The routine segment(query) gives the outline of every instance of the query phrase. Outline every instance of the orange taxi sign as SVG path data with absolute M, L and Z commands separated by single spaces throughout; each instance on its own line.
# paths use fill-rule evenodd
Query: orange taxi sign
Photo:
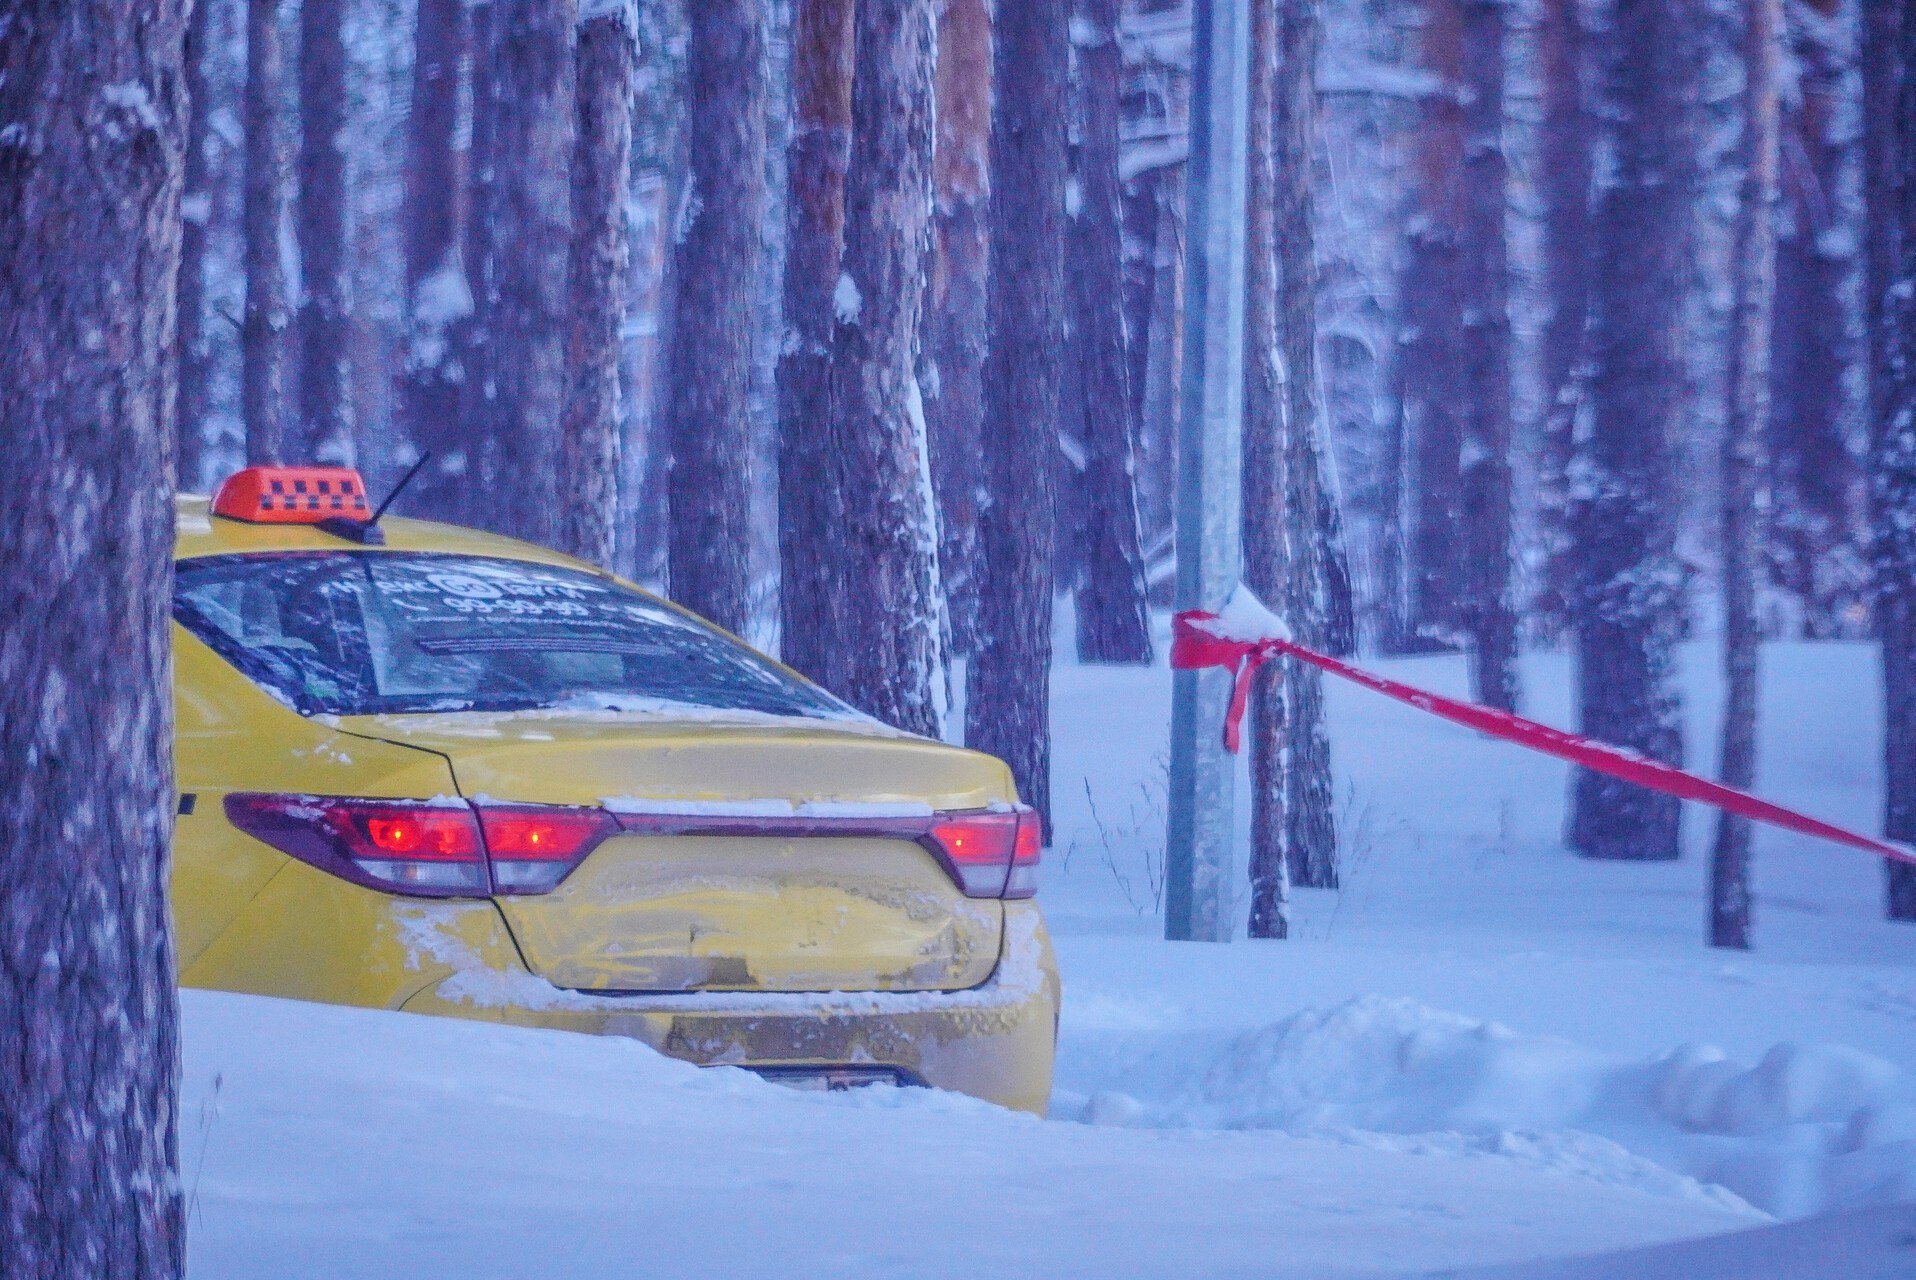
M 370 517 L 365 482 L 354 468 L 311 466 L 251 466 L 234 473 L 221 484 L 212 502 L 212 513 L 229 519 L 255 523 L 298 523 L 315 524 L 335 519 L 363 522 Z

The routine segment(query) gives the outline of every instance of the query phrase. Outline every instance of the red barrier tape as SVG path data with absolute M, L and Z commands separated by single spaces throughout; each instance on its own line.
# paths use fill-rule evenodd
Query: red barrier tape
M 1916 865 L 1916 851 L 1850 831 L 1631 752 L 1508 713 L 1421 690 L 1374 674 L 1282 638 L 1240 640 L 1216 633 L 1217 614 L 1189 610 L 1174 617 L 1171 665 L 1178 669 L 1225 668 L 1235 672 L 1233 695 L 1224 728 L 1225 749 L 1235 754 L 1240 746 L 1240 729 L 1252 678 L 1259 667 L 1277 655 L 1287 655 L 1444 719 L 1657 792 L 1712 805 L 1733 814 L 1871 853 L 1883 858 Z

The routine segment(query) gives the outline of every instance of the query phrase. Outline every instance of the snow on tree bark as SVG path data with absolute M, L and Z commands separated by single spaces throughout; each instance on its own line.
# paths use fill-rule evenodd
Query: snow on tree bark
M 1777 299 L 1776 207 L 1779 189 L 1783 0 L 1745 0 L 1743 185 L 1736 229 L 1727 422 L 1723 446 L 1722 519 L 1726 696 L 1721 743 L 1720 781 L 1747 790 L 1756 782 L 1759 639 L 1757 597 L 1767 499 L 1763 492 L 1764 442 L 1770 408 L 1772 315 Z M 1711 865 L 1709 939 L 1712 946 L 1747 950 L 1751 945 L 1752 903 L 1750 884 L 1751 825 L 1748 819 L 1722 811 L 1717 815 Z
M 304 289 L 298 317 L 301 362 L 299 440 L 292 452 L 297 461 L 350 462 L 353 455 L 351 220 L 349 211 L 347 51 L 345 45 L 346 0 L 300 0 L 301 41 L 298 101 L 302 124 L 297 227 Z
M 1885 688 L 1885 835 L 1893 839 L 1916 842 L 1916 182 L 1911 175 L 1911 148 L 1916 145 L 1916 20 L 1903 5 L 1866 5 L 1864 47 L 1868 241 L 1866 294 L 1872 335 L 1871 366 L 1873 566 Z M 1889 918 L 1916 922 L 1916 867 L 1887 863 L 1886 905 Z
M 192 5 L 185 43 L 186 88 L 188 109 L 182 204 L 183 223 L 178 294 L 178 390 L 172 417 L 177 427 L 176 486 L 185 491 L 199 491 L 210 482 L 206 470 L 206 421 L 210 406 L 210 336 L 205 329 L 207 244 L 212 213 L 214 178 L 209 150 L 212 81 L 209 71 L 212 2 L 200 0 Z
M 1275 134 L 1279 40 L 1278 3 L 1252 5 L 1247 138 L 1245 366 L 1242 509 L 1245 582 L 1265 601 L 1286 600 L 1291 570 L 1285 483 L 1289 408 L 1284 364 L 1287 354 L 1280 342 Z M 1269 663 L 1259 673 L 1252 691 L 1250 732 L 1251 806 L 1248 937 L 1273 939 L 1287 938 L 1290 880 L 1287 812 L 1287 664 Z
M 765 209 L 766 91 L 764 13 L 754 0 L 703 0 L 689 6 L 688 125 L 691 176 L 678 255 L 670 380 L 672 461 L 668 487 L 670 589 L 675 600 L 731 631 L 744 631 L 750 617 L 751 405 L 759 309 L 750 282 L 757 280 Z
M 1583 376 L 1589 293 L 1588 243 L 1592 176 L 1592 122 L 1586 101 L 1587 36 L 1583 20 L 1583 0 L 1541 0 L 1535 39 L 1542 114 L 1535 153 L 1536 185 L 1542 221 L 1540 249 L 1544 306 L 1538 355 L 1543 408 L 1538 451 L 1538 553 L 1531 611 L 1545 636 L 1557 637 L 1568 628 L 1569 483 L 1575 421 L 1585 390 Z
M 1069 229 L 1073 339 L 1086 460 L 1080 487 L 1083 523 L 1081 580 L 1076 595 L 1077 650 L 1085 662 L 1148 663 L 1152 654 L 1137 501 L 1136 438 L 1124 311 L 1124 262 L 1119 137 L 1123 64 L 1118 38 L 1119 0 L 1078 0 L 1075 27 L 1084 130 L 1078 164 L 1078 207 Z
M 1459 0 L 1463 149 L 1459 258 L 1461 303 L 1460 384 L 1463 390 L 1458 548 L 1459 619 L 1470 643 L 1473 694 L 1478 703 L 1514 711 L 1517 703 L 1517 621 L 1513 598 L 1512 453 L 1512 350 L 1506 222 L 1508 182 L 1504 137 L 1506 0 Z
M 1290 561 L 1282 607 L 1296 635 L 1308 645 L 1348 653 L 1354 642 L 1340 521 L 1328 483 L 1321 435 L 1323 415 L 1317 372 L 1317 310 L 1319 303 L 1314 166 L 1318 151 L 1320 108 L 1315 76 L 1322 31 L 1320 0 L 1292 0 L 1281 6 L 1273 130 L 1274 203 L 1280 368 L 1284 375 L 1283 510 Z M 1329 743 L 1321 671 L 1288 661 L 1285 672 L 1290 697 L 1284 768 L 1286 843 L 1291 881 L 1302 887 L 1335 888 L 1340 882 Z
M 939 546 L 924 415 L 916 378 L 924 267 L 933 202 L 934 0 L 862 0 L 857 12 L 852 144 L 845 182 L 844 251 L 832 332 L 829 448 L 840 517 L 832 538 L 833 606 L 839 618 L 830 687 L 855 705 L 888 723 L 935 738 L 941 734 L 947 688 L 943 660 L 943 604 L 938 572 Z
M 403 201 L 407 342 L 400 394 L 401 425 L 413 448 L 434 455 L 406 493 L 406 509 L 434 518 L 457 519 L 463 515 L 464 473 L 472 446 L 462 429 L 460 396 L 465 375 L 455 334 L 473 314 L 474 295 L 462 249 L 467 169 L 459 143 L 460 89 L 472 46 L 472 22 L 466 0 L 418 0 Z M 472 94 L 475 105 L 485 96 L 475 74 Z
M 167 895 L 173 795 L 170 637 L 174 358 L 185 118 L 185 5 L 179 0 L 76 0 L 59 6 L 11 7 L 0 19 L 0 337 L 0 422 L 6 423 L 9 475 L 0 495 L 0 699 L 0 772 L 8 801 L 0 815 L 0 1177 L 0 1274 L 12 1280 L 171 1280 L 183 1273 L 184 1227 L 177 1156 L 178 1013 Z
M 1589 405 L 1573 466 L 1572 615 L 1578 650 L 1578 698 L 1582 733 L 1680 765 L 1682 744 L 1673 650 L 1681 623 L 1681 576 L 1675 550 L 1675 461 L 1669 409 L 1684 396 L 1683 297 L 1673 283 L 1685 279 L 1692 182 L 1687 80 L 1697 72 L 1681 14 L 1659 0 L 1618 0 L 1597 59 L 1594 100 L 1603 128 L 1589 255 L 1592 261 Z M 1677 858 L 1679 801 L 1582 770 L 1575 777 L 1567 843 L 1585 856 L 1627 859 Z
M 494 0 L 486 43 L 475 53 L 489 61 L 489 92 L 473 109 L 485 118 L 492 167 L 484 217 L 475 219 L 475 235 L 488 266 L 479 318 L 484 328 L 474 419 L 480 430 L 481 467 L 465 481 L 491 496 L 468 509 L 468 518 L 495 531 L 549 545 L 557 540 L 560 522 L 558 486 L 559 432 L 567 397 L 566 352 L 570 231 L 570 174 L 576 106 L 576 0 Z
M 967 744 L 1008 761 L 1022 797 L 1049 820 L 1049 678 L 1052 628 L 1054 439 L 1066 347 L 1063 329 L 1064 191 L 1068 165 L 1064 104 L 1068 99 L 1068 0 L 1033 0 L 997 9 L 995 31 L 988 348 L 980 448 L 985 499 L 980 515 L 980 644 L 967 669 Z
M 964 655 L 974 650 L 977 622 L 979 447 L 986 351 L 992 61 L 991 17 L 988 0 L 945 0 L 938 22 L 936 145 L 933 170 L 936 201 L 925 327 L 925 365 L 930 375 L 922 378 L 941 542 L 941 577 L 947 595 L 952 649 Z
M 577 52 L 577 124 L 572 170 L 572 229 L 567 354 L 569 384 L 560 449 L 559 490 L 563 498 L 558 544 L 569 553 L 608 568 L 614 553 L 621 428 L 620 354 L 629 260 L 627 205 L 630 181 L 633 80 L 637 56 L 636 37 L 625 6 L 611 6 L 580 22 Z
M 855 41 L 852 0 L 802 0 L 794 16 L 791 77 L 794 118 L 787 159 L 787 250 L 783 288 L 786 334 L 778 366 L 781 595 L 781 656 L 788 665 L 830 684 L 840 644 L 834 629 L 841 620 L 833 553 L 842 520 L 831 451 L 831 368 L 835 293 L 841 272 L 845 214 L 845 178 L 850 159 Z
M 279 0 L 247 0 L 247 74 L 244 104 L 245 152 L 243 235 L 246 285 L 242 332 L 242 404 L 248 463 L 282 462 L 286 413 L 286 379 L 289 290 L 281 238 L 287 223 L 292 178 L 282 103 L 284 69 L 281 45 Z

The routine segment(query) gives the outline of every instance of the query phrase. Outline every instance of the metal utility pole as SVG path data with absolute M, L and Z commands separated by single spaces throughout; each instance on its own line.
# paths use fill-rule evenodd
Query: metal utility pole
M 1179 609 L 1220 609 L 1239 580 L 1246 241 L 1247 122 L 1250 0 L 1194 0 L 1192 109 L 1189 135 L 1185 333 L 1181 396 L 1177 514 L 1177 602 Z M 1235 925 L 1230 901 L 1235 869 L 1234 762 L 1222 749 L 1222 728 L 1233 680 L 1228 670 L 1180 671 L 1174 676 L 1167 846 L 1166 939 L 1229 942 Z

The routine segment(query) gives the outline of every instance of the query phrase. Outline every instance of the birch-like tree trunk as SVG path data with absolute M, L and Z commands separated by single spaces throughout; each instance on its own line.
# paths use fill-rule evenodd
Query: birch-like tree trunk
M 209 409 L 210 341 L 205 327 L 207 242 L 212 213 L 214 178 L 209 150 L 212 79 L 209 73 L 212 3 L 200 0 L 191 6 L 185 49 L 186 89 L 188 108 L 184 169 L 183 222 L 178 293 L 178 390 L 173 415 L 177 431 L 176 486 L 184 491 L 199 492 L 211 481 L 206 474 L 206 420 Z
M 348 166 L 348 116 L 347 51 L 345 45 L 346 0 L 300 0 L 301 47 L 298 99 L 302 125 L 297 228 L 304 287 L 298 317 L 301 362 L 298 447 L 293 451 L 300 461 L 350 462 L 353 455 L 351 200 Z
M 923 381 L 941 542 L 941 578 L 947 595 L 952 648 L 956 654 L 970 654 L 976 645 L 980 460 L 978 456 L 983 405 L 982 377 L 986 358 L 992 60 L 990 0 L 946 0 L 939 18 L 937 68 L 937 144 L 934 160 L 935 213 L 925 329 L 926 364 L 932 374 Z
M 756 0 L 701 0 L 689 6 L 688 91 L 691 189 L 687 195 L 676 269 L 676 300 L 670 374 L 672 465 L 669 482 L 669 573 L 671 593 L 678 602 L 732 631 L 744 631 L 750 615 L 751 407 L 759 310 L 752 282 L 758 278 L 765 209 L 766 94 L 765 15 Z
M 1023 798 L 1049 820 L 1050 780 L 1049 687 L 1053 607 L 1054 453 L 1066 341 L 1063 324 L 1065 243 L 1064 196 L 1068 167 L 1066 124 L 1069 0 L 1033 0 L 997 8 L 995 30 L 988 342 L 980 449 L 986 502 L 980 514 L 980 644 L 967 669 L 967 744 L 1007 761 Z
M 1904 5 L 1872 4 L 1865 8 L 1864 51 L 1868 237 L 1866 290 L 1871 336 L 1871 368 L 1873 563 L 1885 691 L 1885 834 L 1891 839 L 1916 842 L 1916 179 L 1911 172 L 1911 148 L 1916 146 L 1916 20 Z M 1885 904 L 1890 919 L 1916 922 L 1916 866 L 1888 863 Z
M 924 299 L 923 275 L 933 206 L 932 180 L 935 22 L 932 0 L 862 0 L 857 9 L 852 144 L 845 186 L 844 255 L 835 300 L 831 366 L 830 452 L 842 518 L 833 539 L 839 639 L 833 690 L 879 719 L 930 737 L 941 735 L 946 696 L 937 522 L 933 505 L 927 431 L 917 379 L 919 323 Z
M 627 205 L 630 184 L 633 84 L 638 49 L 628 7 L 614 4 L 580 23 L 577 52 L 577 124 L 572 169 L 572 238 L 570 254 L 570 311 L 567 338 L 568 390 L 560 451 L 560 548 L 593 563 L 610 568 L 614 552 L 621 431 L 621 330 L 628 284 L 629 248 Z
M 281 45 L 279 0 L 247 0 L 247 75 L 244 99 L 245 159 L 243 226 L 243 252 L 246 281 L 242 334 L 242 404 L 248 463 L 282 462 L 287 405 L 286 376 L 289 319 L 289 289 L 281 237 L 287 224 L 292 176 L 282 106 L 284 67 Z
M 1287 0 L 1281 7 L 1273 131 L 1278 340 L 1285 383 L 1284 488 L 1283 515 L 1290 558 L 1282 609 L 1300 641 L 1318 648 L 1347 654 L 1354 643 L 1348 578 L 1336 505 L 1328 484 L 1316 353 L 1318 288 L 1314 168 L 1318 147 L 1320 109 L 1315 74 L 1322 31 L 1320 0 Z M 1286 844 L 1291 880 L 1300 887 L 1335 888 L 1340 882 L 1330 751 L 1321 672 L 1287 659 L 1285 673 L 1290 698 L 1284 765 Z
M 778 365 L 781 595 L 781 658 L 796 669 L 831 685 L 841 645 L 833 550 L 842 522 L 831 452 L 831 369 L 835 296 L 843 252 L 846 169 L 850 159 L 855 41 L 853 0 L 801 0 L 794 15 L 791 77 L 794 119 L 787 157 L 787 245 L 783 291 L 786 334 Z
M 1721 746 L 1720 781 L 1746 791 L 1755 783 L 1760 635 L 1756 605 L 1763 541 L 1764 439 L 1769 419 L 1772 316 L 1777 297 L 1776 205 L 1779 191 L 1783 0 L 1745 0 L 1743 181 L 1733 254 L 1734 292 L 1728 359 L 1727 420 L 1723 450 L 1722 505 L 1725 704 Z M 1709 940 L 1714 947 L 1749 949 L 1752 921 L 1750 866 L 1752 831 L 1750 820 L 1725 812 L 1718 813 L 1711 861 Z
M 1119 0 L 1077 0 L 1075 26 L 1084 133 L 1079 150 L 1077 211 L 1070 228 L 1074 355 L 1080 396 L 1086 461 L 1081 481 L 1083 532 L 1081 578 L 1076 595 L 1077 650 L 1083 662 L 1149 662 L 1151 644 L 1137 500 L 1136 438 L 1124 311 L 1124 257 L 1119 142 L 1123 64 L 1118 38 Z
M 178 1011 L 167 895 L 173 810 L 171 658 L 173 406 L 185 119 L 185 6 L 182 0 L 76 0 L 6 11 L 0 67 L 0 422 L 5 423 L 8 475 L 0 496 L 0 750 L 0 1048 L 0 1274 L 11 1280 L 176 1280 L 184 1270 L 184 1223 L 178 1161 Z
M 493 0 L 488 39 L 477 56 L 489 59 L 490 92 L 473 109 L 485 118 L 492 168 L 486 214 L 473 229 L 489 267 L 479 318 L 485 331 L 478 385 L 482 464 L 465 482 L 489 496 L 467 512 L 474 523 L 545 545 L 557 541 L 560 527 L 558 476 L 560 424 L 567 400 L 566 352 L 570 233 L 570 173 L 576 112 L 576 0 Z
M 1514 711 L 1518 697 L 1512 481 L 1512 345 L 1506 229 L 1508 186 L 1505 142 L 1505 0 L 1461 0 L 1460 53 L 1464 143 L 1460 173 L 1462 225 L 1459 248 L 1461 302 L 1460 371 L 1463 392 L 1457 585 L 1460 590 L 1460 621 L 1470 643 L 1473 697 L 1482 704 Z
M 1279 53 L 1279 8 L 1289 6 L 1275 2 L 1251 6 L 1247 149 L 1245 351 L 1242 468 L 1242 534 L 1246 584 L 1266 602 L 1287 600 L 1291 571 L 1285 484 L 1289 409 L 1280 335 L 1277 257 L 1275 124 Z M 1268 939 L 1288 938 L 1290 874 L 1288 846 L 1286 665 L 1270 662 L 1256 676 L 1250 710 L 1251 821 L 1248 937 Z
M 1539 440 L 1537 578 L 1531 604 L 1533 617 L 1547 637 L 1561 637 L 1567 628 L 1570 477 L 1575 419 L 1586 387 L 1582 375 L 1588 317 L 1592 123 L 1586 102 L 1588 36 L 1583 24 L 1583 0 L 1541 0 L 1535 39 L 1542 117 L 1537 141 L 1535 184 L 1542 214 L 1543 327 L 1539 342 L 1541 388 L 1545 398 Z
M 418 0 L 402 214 L 407 298 L 407 349 L 399 396 L 402 426 L 413 447 L 434 456 L 407 491 L 406 509 L 432 518 L 461 519 L 467 487 L 462 475 L 473 455 L 462 427 L 460 395 L 467 374 L 457 337 L 474 312 L 474 293 L 464 256 L 467 168 L 459 137 L 461 84 L 471 58 L 472 20 L 466 0 Z M 486 97 L 476 74 L 471 88 L 474 105 Z
M 1682 577 L 1675 550 L 1676 472 L 1671 409 L 1684 393 L 1684 302 L 1677 283 L 1687 278 L 1694 159 L 1686 112 L 1690 80 L 1699 73 L 1684 14 L 1660 0 L 1617 0 L 1597 61 L 1594 99 L 1609 159 L 1595 196 L 1591 232 L 1590 406 L 1588 430 L 1579 432 L 1579 493 L 1572 512 L 1574 587 L 1571 603 L 1578 648 L 1578 698 L 1582 733 L 1669 763 L 1682 763 L 1680 696 L 1675 683 L 1674 648 L 1682 620 Z M 1677 858 L 1679 801 L 1587 770 L 1576 774 L 1567 843 L 1586 857 L 1653 860 Z

